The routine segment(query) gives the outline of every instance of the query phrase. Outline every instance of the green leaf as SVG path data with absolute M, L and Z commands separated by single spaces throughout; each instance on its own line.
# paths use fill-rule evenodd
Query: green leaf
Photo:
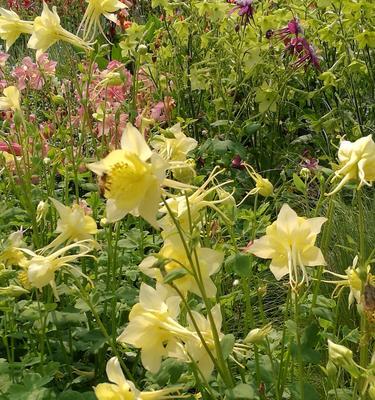
M 250 276 L 252 271 L 251 270 L 252 264 L 251 260 L 251 256 L 243 254 L 236 254 L 233 265 L 233 269 L 235 273 L 237 273 L 240 277 L 244 277 L 245 278 Z
M 224 359 L 227 359 L 232 352 L 235 341 L 235 338 L 233 334 L 228 334 L 223 337 L 220 342 L 221 347 Z
M 304 399 L 307 400 L 320 400 L 320 395 L 312 385 L 308 383 L 304 383 L 303 387 L 304 393 Z M 293 386 L 290 386 L 290 390 L 292 394 L 292 399 L 295 400 L 300 400 L 302 396 L 301 395 L 299 382 L 293 382 Z
M 262 124 L 257 123 L 253 123 L 249 122 L 244 128 L 244 131 L 246 135 L 252 135 L 258 131 L 260 129 L 261 125 Z
M 91 392 L 87 392 L 81 393 L 76 391 L 70 390 L 68 390 L 60 395 L 57 399 L 60 400 L 95 400 L 96 398 L 93 391 Z
M 301 179 L 296 173 L 293 173 L 293 181 L 295 186 L 297 190 L 303 194 L 307 193 L 306 192 L 306 186 L 304 182 Z

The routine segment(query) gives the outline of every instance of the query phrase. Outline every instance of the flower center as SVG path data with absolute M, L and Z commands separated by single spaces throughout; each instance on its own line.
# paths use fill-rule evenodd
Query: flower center
M 136 155 L 129 155 L 125 161 L 118 162 L 113 165 L 106 177 L 105 192 L 105 197 L 118 200 L 124 199 L 126 197 L 138 197 L 142 195 L 147 186 L 146 182 L 152 177 L 151 168 Z

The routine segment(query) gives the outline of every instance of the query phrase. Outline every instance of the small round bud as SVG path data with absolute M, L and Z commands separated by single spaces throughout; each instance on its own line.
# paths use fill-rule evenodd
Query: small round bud
M 146 45 L 140 44 L 138 47 L 138 53 L 139 55 L 143 55 L 147 54 L 147 50 L 148 50 Z
M 52 101 L 55 105 L 63 105 L 65 102 L 65 100 L 63 96 L 59 95 L 55 95 L 51 97 Z

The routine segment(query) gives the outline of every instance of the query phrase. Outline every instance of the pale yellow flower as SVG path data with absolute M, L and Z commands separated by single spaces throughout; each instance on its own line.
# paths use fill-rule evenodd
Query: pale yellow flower
M 194 325 L 190 317 L 188 318 L 190 328 L 195 334 L 191 339 L 186 341 L 185 347 L 186 351 L 196 364 L 205 378 L 207 379 L 212 373 L 214 366 L 213 361 L 195 330 Z M 215 343 L 211 325 L 209 320 L 196 311 L 191 312 L 200 332 L 212 355 L 216 357 Z M 211 310 L 212 316 L 220 339 L 224 336 L 221 332 L 222 320 L 220 305 L 216 304 Z
M 189 232 L 190 230 L 190 219 L 193 226 L 198 226 L 201 218 L 201 211 L 206 208 L 210 208 L 214 210 L 226 220 L 228 219 L 217 206 L 219 204 L 225 203 L 232 198 L 232 195 L 228 193 L 224 197 L 221 188 L 232 181 L 228 181 L 217 184 L 210 187 L 209 186 L 222 171 L 217 168 L 214 168 L 207 180 L 197 189 L 187 195 L 172 197 L 167 200 L 167 204 L 170 210 L 184 231 Z M 160 220 L 160 225 L 165 232 L 175 231 L 175 225 L 173 219 L 169 213 L 167 207 L 163 206 L 159 211 L 167 214 Z M 211 199 L 215 196 L 215 192 L 219 198 L 215 200 Z
M 4 96 L 0 98 L 0 110 L 14 110 L 12 111 L 20 110 L 20 93 L 18 89 L 14 86 L 10 86 L 6 88 L 3 91 Z
M 134 305 L 129 315 L 129 323 L 117 340 L 141 349 L 141 360 L 144 367 L 155 374 L 160 368 L 162 357 L 171 357 L 185 359 L 181 339 L 191 336 L 191 332 L 179 324 L 176 320 L 179 313 L 179 307 L 180 299 L 177 295 L 168 297 L 169 293 L 167 288 L 157 284 L 156 290 L 142 282 L 140 289 L 139 298 L 139 303 Z
M 126 8 L 126 5 L 121 2 L 117 0 L 86 0 L 88 5 L 80 25 L 78 32 L 83 28 L 83 39 L 91 41 L 93 40 L 98 28 L 103 35 L 106 36 L 101 25 L 100 20 L 101 16 L 103 16 L 109 20 L 115 23 L 117 22 L 116 12 L 121 9 Z M 89 38 L 90 33 L 91 37 Z
M 161 259 L 172 259 L 164 264 L 165 273 L 170 273 L 173 271 L 182 270 L 187 273 L 180 278 L 174 280 L 173 283 L 181 292 L 185 297 L 188 292 L 201 296 L 202 295 L 197 282 L 197 278 L 201 279 L 203 286 L 208 297 L 214 297 L 216 294 L 216 287 L 210 276 L 216 273 L 219 269 L 223 261 L 224 257 L 224 253 L 208 248 L 196 247 L 196 251 L 199 265 L 197 263 L 193 253 L 191 257 L 192 266 L 179 234 L 176 233 L 167 237 L 162 248 L 158 254 L 158 258 L 150 256 L 143 260 L 139 266 L 141 271 L 147 275 L 155 279 L 160 283 L 163 283 L 163 276 L 160 269 L 153 267 Z
M 56 7 L 52 7 L 52 12 L 44 1 L 43 6 L 43 10 L 41 16 L 35 18 L 34 22 L 34 26 L 31 37 L 28 42 L 28 47 L 37 50 L 37 55 L 46 52 L 47 49 L 58 41 L 64 41 L 86 50 L 90 50 L 90 45 L 80 38 L 64 29 L 60 23 L 60 18 L 57 13 Z
M 26 259 L 22 251 L 18 248 L 23 246 L 23 231 L 19 230 L 9 235 L 7 239 L 0 248 L 0 262 L 4 263 L 6 267 L 7 266 L 18 265 L 23 265 Z
M 298 285 L 309 279 L 306 271 L 306 267 L 318 266 L 326 264 L 322 253 L 320 249 L 314 245 L 317 237 L 326 218 L 315 218 L 307 219 L 299 216 L 285 203 L 279 213 L 277 220 L 267 227 L 266 231 L 266 235 L 257 240 L 249 247 L 249 251 L 260 258 L 271 259 L 270 270 L 278 281 L 285 275 L 289 274 L 290 282 L 292 286 Z M 298 268 L 300 268 L 302 273 L 302 280 L 299 279 L 299 273 Z
M 55 296 L 58 300 L 59 297 L 57 293 L 55 279 L 55 272 L 61 268 L 66 267 L 83 276 L 82 272 L 71 264 L 73 262 L 79 258 L 87 256 L 87 253 L 91 251 L 90 240 L 85 240 L 64 247 L 46 256 L 42 255 L 42 251 L 36 253 L 28 249 L 22 248 L 19 249 L 31 258 L 22 264 L 25 271 L 28 285 L 37 288 L 41 290 L 44 286 L 50 285 L 52 288 Z M 78 249 L 79 253 L 68 255 L 63 254 L 73 249 Z
M 178 387 L 174 387 L 151 391 L 139 391 L 135 386 L 133 382 L 126 380 L 117 357 L 113 357 L 107 362 L 106 371 L 108 379 L 111 383 L 101 383 L 94 388 L 95 394 L 98 400 L 159 400 L 172 398 L 175 396 L 169 397 L 170 393 L 176 392 L 182 388 Z
M 338 153 L 339 165 L 337 170 L 335 172 L 335 178 L 341 178 L 341 181 L 333 191 L 328 194 L 329 195 L 336 193 L 348 182 L 354 180 L 358 182 L 358 191 L 363 185 L 372 186 L 372 181 L 375 181 L 375 144 L 370 133 L 370 135 L 361 138 L 354 142 L 346 141 L 342 141 Z
M 337 285 L 335 289 L 332 294 L 333 297 L 337 291 L 338 295 L 344 287 L 348 287 L 350 290 L 348 299 L 348 303 L 349 309 L 354 302 L 354 299 L 359 305 L 361 298 L 362 282 L 359 275 L 360 271 L 357 266 L 358 260 L 358 256 L 356 256 L 353 261 L 353 265 L 345 270 L 346 275 L 340 274 L 327 270 L 323 271 L 337 277 L 341 280 L 333 281 L 335 280 L 324 281 L 328 283 L 332 283 Z M 371 271 L 370 270 L 370 266 L 367 267 L 367 272 Z
M 166 131 L 166 135 L 155 135 L 151 142 L 152 147 L 157 150 L 160 155 L 167 161 L 185 161 L 188 153 L 196 148 L 198 143 L 195 139 L 188 137 L 182 132 L 180 124 L 178 123 L 170 128 Z
M 75 204 L 71 207 L 66 206 L 54 199 L 50 198 L 58 212 L 60 218 L 57 222 L 56 233 L 60 234 L 48 247 L 56 247 L 65 242 L 66 241 L 73 241 L 75 242 L 88 239 L 93 239 L 92 235 L 95 235 L 98 231 L 95 220 L 90 216 L 86 215 L 83 209 L 79 204 Z
M 129 213 L 135 216 L 140 216 L 157 228 L 158 224 L 156 217 L 161 199 L 161 186 L 165 179 L 165 172 L 168 166 L 164 160 L 158 155 L 152 152 L 141 133 L 135 127 L 128 123 L 121 140 L 121 149 L 113 151 L 109 154 L 101 161 L 89 164 L 86 166 L 104 180 L 104 185 L 105 189 L 104 194 L 107 200 L 106 209 L 106 217 L 108 222 L 113 222 L 121 219 Z
M 6 50 L 8 51 L 12 45 L 18 38 L 22 34 L 31 34 L 33 29 L 33 22 L 29 21 L 25 21 L 21 20 L 19 16 L 13 11 L 0 8 L 0 38 L 6 42 Z
M 263 197 L 267 197 L 273 195 L 273 189 L 274 189 L 272 184 L 268 179 L 264 178 L 258 173 L 255 171 L 253 167 L 245 163 L 244 165 L 250 177 L 254 180 L 256 187 L 250 191 L 245 197 L 246 198 L 250 195 L 254 195 L 258 193 Z
M 159 135 L 155 135 L 151 141 L 151 146 L 160 154 L 162 158 L 169 162 L 173 173 L 174 178 L 182 182 L 189 182 L 195 175 L 195 161 L 187 158 L 188 153 L 195 149 L 198 143 L 195 139 L 188 137 L 182 132 L 180 124 L 178 123 L 165 131 L 165 134 Z

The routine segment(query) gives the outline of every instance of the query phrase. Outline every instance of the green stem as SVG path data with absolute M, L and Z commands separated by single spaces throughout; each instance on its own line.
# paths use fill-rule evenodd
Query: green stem
M 294 300 L 295 304 L 294 305 L 294 317 L 296 325 L 296 333 L 297 349 L 298 371 L 298 381 L 300 388 L 300 400 L 304 400 L 305 398 L 304 387 L 304 368 L 302 354 L 301 341 L 300 332 L 299 315 L 300 311 L 299 306 L 299 300 L 297 291 L 295 291 L 294 294 L 295 295 Z

